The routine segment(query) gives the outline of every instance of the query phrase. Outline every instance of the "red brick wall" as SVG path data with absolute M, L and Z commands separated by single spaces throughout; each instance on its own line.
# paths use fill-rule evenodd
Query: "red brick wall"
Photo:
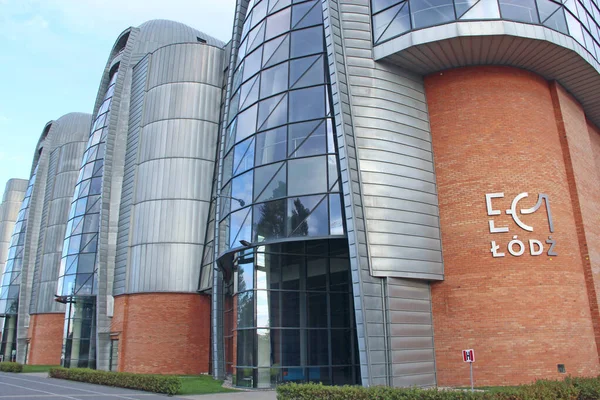
M 462 362 L 461 349 L 475 348 L 474 373 L 477 385 L 509 385 L 533 381 L 539 378 L 558 378 L 557 363 L 565 364 L 569 375 L 597 375 L 600 371 L 584 272 L 569 186 L 549 83 L 528 71 L 506 67 L 471 67 L 437 73 L 424 78 L 430 116 L 440 207 L 440 218 L 446 281 L 432 284 L 433 313 L 438 385 L 469 385 L 469 366 Z M 513 198 L 521 192 L 528 192 L 530 196 L 519 203 L 519 208 L 530 208 L 536 203 L 538 193 L 549 194 L 555 232 L 550 234 L 544 206 L 532 215 L 521 216 L 524 222 L 534 227 L 534 232 L 528 232 L 518 227 L 504 211 L 509 209 Z M 527 250 L 521 257 L 511 256 L 505 248 L 514 235 L 526 244 L 529 239 L 546 240 L 549 234 L 557 241 L 557 257 L 529 255 Z M 502 215 L 488 217 L 484 194 L 504 191 L 505 198 L 493 200 L 494 209 L 502 210 Z M 503 246 L 504 258 L 493 258 L 490 249 L 492 239 Z M 489 218 L 498 226 L 509 226 L 509 232 L 490 234 L 488 226 Z
M 210 350 L 210 296 L 196 294 L 174 293 L 151 293 L 116 296 L 111 332 L 119 337 L 119 371 L 140 373 L 185 374 L 199 374 L 208 372 Z
M 600 272 L 593 273 L 592 263 L 598 265 L 599 258 L 598 250 L 600 246 L 600 226 L 595 222 L 600 212 L 600 189 L 594 157 L 594 152 L 591 141 L 589 126 L 582 108 L 577 101 L 568 94 L 561 86 L 553 82 L 551 90 L 558 130 L 563 152 L 578 235 L 578 243 L 586 281 L 587 291 L 595 333 L 596 345 L 600 348 L 600 317 L 598 305 L 598 292 L 600 288 Z
M 30 321 L 29 332 L 30 341 L 29 348 L 29 354 L 27 363 L 33 365 L 59 365 L 61 357 L 64 323 L 64 314 L 55 314 L 37 314 L 31 315 Z

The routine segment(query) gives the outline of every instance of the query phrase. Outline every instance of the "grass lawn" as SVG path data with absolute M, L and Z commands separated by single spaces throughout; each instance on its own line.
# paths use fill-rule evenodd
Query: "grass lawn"
M 201 375 L 197 376 L 180 376 L 182 382 L 182 386 L 179 395 L 204 394 L 230 392 L 235 392 L 236 390 L 221 387 L 223 382 L 224 381 L 214 380 L 210 375 Z
M 54 365 L 23 365 L 23 373 L 30 373 L 43 372 L 47 372 L 53 367 L 57 367 Z

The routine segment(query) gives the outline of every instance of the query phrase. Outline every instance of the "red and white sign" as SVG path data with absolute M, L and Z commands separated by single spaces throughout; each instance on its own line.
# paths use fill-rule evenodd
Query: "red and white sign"
M 472 349 L 467 349 L 469 350 L 464 350 L 462 351 L 463 357 L 463 361 L 466 362 L 473 363 L 475 360 L 474 354 L 474 350 Z

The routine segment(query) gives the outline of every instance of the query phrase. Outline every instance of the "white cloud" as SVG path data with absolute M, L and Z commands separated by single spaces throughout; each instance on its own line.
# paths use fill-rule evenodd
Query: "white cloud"
M 26 21 L 25 22 L 24 24 L 29 27 L 40 29 L 44 29 L 48 28 L 49 24 L 48 21 L 41 16 L 39 15 L 35 15 L 35 16 Z

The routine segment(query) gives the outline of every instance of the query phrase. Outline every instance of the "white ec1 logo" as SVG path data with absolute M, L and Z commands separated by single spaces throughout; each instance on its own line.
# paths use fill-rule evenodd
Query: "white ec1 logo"
M 520 214 L 525 215 L 534 213 L 545 203 L 550 234 L 554 232 L 553 220 L 550 205 L 549 196 L 542 193 L 539 194 L 537 203 L 532 207 L 527 209 L 518 209 L 518 202 L 527 197 L 529 193 L 525 192 L 517 195 L 513 200 L 511 204 L 511 208 L 506 210 L 506 214 L 511 216 L 516 224 L 525 231 L 533 232 L 533 227 L 526 224 L 521 220 Z M 507 249 L 510 254 L 517 257 L 525 253 L 525 244 L 515 235 L 511 241 L 507 244 Z M 485 195 L 487 212 L 488 216 L 501 215 L 501 210 L 493 209 L 492 200 L 496 198 L 503 198 L 505 193 L 491 193 Z M 544 251 L 544 245 L 541 241 L 534 239 L 529 239 L 529 253 L 533 256 L 541 255 Z M 490 233 L 502 233 L 509 232 L 509 227 L 505 226 L 501 227 L 495 225 L 494 220 L 490 219 L 489 224 Z M 550 256 L 555 256 L 559 255 L 554 251 L 557 242 L 549 235 L 545 243 L 550 245 L 546 255 Z M 504 257 L 505 253 L 500 251 L 500 245 L 496 245 L 496 241 L 491 241 L 491 252 L 494 257 Z

